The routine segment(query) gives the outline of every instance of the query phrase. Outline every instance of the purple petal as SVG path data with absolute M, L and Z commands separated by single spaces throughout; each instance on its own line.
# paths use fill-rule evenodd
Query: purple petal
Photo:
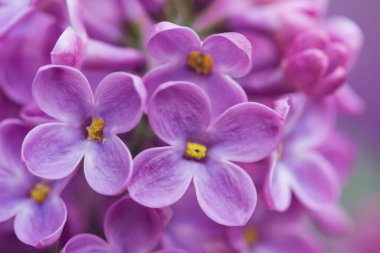
M 61 251 L 60 253 L 108 253 L 112 252 L 110 249 L 108 244 L 102 239 L 94 235 L 90 234 L 80 234 L 75 236 L 68 241 L 65 246 Z
M 246 76 L 244 75 L 248 74 L 252 67 L 252 61 L 251 57 L 252 53 L 252 48 L 251 44 L 245 36 L 239 33 L 232 32 L 226 33 L 212 35 L 206 38 L 203 44 L 202 48 L 206 51 L 212 55 L 216 68 L 221 72 L 236 78 Z
M 73 28 L 81 37 L 86 38 L 87 38 L 87 35 L 86 30 L 84 24 L 84 18 L 83 16 L 85 12 L 84 11 L 84 3 L 83 1 L 71 0 L 67 0 L 67 6 L 70 23 Z
M 33 96 L 41 110 L 54 118 L 70 123 L 73 125 L 79 125 L 85 116 L 87 116 L 91 110 L 93 101 L 93 97 L 90 86 L 86 78 L 82 73 L 75 69 L 67 66 L 51 65 L 40 68 L 33 82 Z
M 5 4 L 3 2 L 0 11 L 0 36 L 2 37 L 6 37 L 9 32 L 13 30 L 16 26 L 31 14 L 33 10 L 34 9 L 28 6 L 29 5 L 28 1 L 19 1 L 16 3 L 13 1 L 10 5 L 10 2 Z
M 295 54 L 311 48 L 316 49 L 324 50 L 327 47 L 330 40 L 328 33 L 325 30 L 321 29 L 313 29 L 302 32 L 298 35 L 292 42 L 288 50 L 288 54 Z
M 335 93 L 334 92 L 335 99 L 339 108 L 340 109 L 345 113 L 347 114 L 358 115 L 364 112 L 365 110 L 365 102 L 350 86 L 346 84 L 337 89 Z
M 26 200 L 25 195 L 29 190 L 30 184 L 29 179 L 31 178 L 26 175 L 30 173 L 25 172 L 23 167 L 4 167 L 0 163 L 0 222 L 6 221 L 16 215 L 18 211 L 22 208 Z
M 181 198 L 187 189 L 191 181 L 194 170 L 203 166 L 200 163 L 184 159 L 183 158 L 183 151 L 172 147 L 160 147 L 145 150 L 136 157 L 134 161 L 134 174 L 132 178 L 131 183 L 128 189 L 132 199 L 145 206 L 153 208 L 161 208 L 173 204 Z
M 186 59 L 187 55 L 190 51 L 195 49 L 200 48 L 201 44 L 200 40 L 197 34 L 190 28 L 176 25 L 172 23 L 164 21 L 166 22 L 161 22 L 155 25 L 153 34 L 150 37 L 147 43 L 147 49 L 150 54 L 155 58 L 159 60 L 166 61 L 174 61 L 182 59 Z
M 268 107 L 257 103 L 243 103 L 233 106 L 222 114 L 216 121 L 211 131 L 213 141 L 213 145 L 211 151 L 213 156 L 229 160 L 243 162 L 252 162 L 260 160 L 270 154 L 279 143 L 282 131 L 284 120 L 274 111 Z
M 281 97 L 275 101 L 274 102 L 274 109 L 282 118 L 286 119 L 287 116 L 290 110 L 290 106 L 289 102 L 290 98 L 288 96 L 284 96 L 282 97 Z
M 169 144 L 174 145 L 184 143 L 189 137 L 193 137 L 201 135 L 203 131 L 207 128 L 210 121 L 210 106 L 209 101 L 205 93 L 198 87 L 194 84 L 185 82 L 169 82 L 159 88 L 153 97 L 149 105 L 148 114 L 149 122 L 154 132 L 160 139 Z
M 14 170 L 18 168 L 23 168 L 21 157 L 21 146 L 25 137 L 30 129 L 30 128 L 24 125 L 20 120 L 16 119 L 6 119 L 0 123 L 0 163 L 5 166 Z
M 327 138 L 326 138 L 324 143 L 318 147 L 318 151 L 329 161 L 336 172 L 341 182 L 344 183 L 349 180 L 355 166 L 354 166 L 357 156 L 357 148 L 354 142 L 349 138 L 342 134 L 338 132 L 334 132 Z
M 349 66 L 352 67 L 356 60 L 363 44 L 363 33 L 356 23 L 349 19 L 345 17 L 340 16 L 336 16 L 329 19 L 326 24 L 326 28 L 332 38 L 332 40 L 336 41 L 341 42 L 348 46 L 350 52 L 349 53 L 350 59 Z
M 1 84 L 4 91 L 12 100 L 24 105 L 31 103 L 33 101 L 31 85 L 34 78 L 39 67 L 49 63 L 50 59 L 49 54 L 61 31 L 54 17 L 41 11 L 34 11 L 27 15 L 14 27 L 10 31 L 12 32 L 2 42 L 2 56 L 0 60 L 0 66 Z
M 126 186 L 132 174 L 132 158 L 128 148 L 118 136 L 109 136 L 105 142 L 94 142 L 92 141 L 88 143 L 87 151 L 85 155 L 84 170 L 86 179 L 92 189 L 101 194 L 108 195 L 117 195 L 126 189 Z
M 125 197 L 116 202 L 108 209 L 104 223 L 105 234 L 110 244 L 115 248 L 115 252 L 117 251 L 139 253 L 151 252 L 158 244 L 163 232 L 163 224 L 159 216 L 154 209 L 144 207 L 138 204 L 129 198 Z
M 4 186 L 3 182 L 0 181 L 0 192 L 1 190 L 0 197 L 0 222 L 2 222 L 8 220 L 13 217 L 18 213 L 21 208 L 22 210 L 23 202 L 19 200 L 21 199 L 14 198 L 16 197 L 7 190 L 11 188 L 11 186 Z M 0 176 L 3 176 L 1 172 L 0 171 Z M 0 170 L 2 169 L 0 166 Z
M 121 72 L 113 73 L 105 77 L 100 83 L 95 92 L 95 104 L 97 108 L 97 112 L 101 118 L 105 121 L 105 128 L 104 130 L 115 134 L 129 131 L 137 125 L 141 118 L 145 101 L 145 89 L 140 78 L 137 76 Z
M 323 75 L 326 71 L 329 63 L 327 57 L 321 50 L 317 49 L 308 49 L 289 58 L 285 67 L 285 74 L 288 81 L 293 83 L 297 88 L 309 95 L 314 93 L 315 89 L 318 84 Z
M 157 89 L 162 86 L 163 83 L 170 81 L 185 81 L 194 83 L 198 86 L 205 90 L 210 100 L 213 118 L 218 116 L 231 106 L 239 103 L 246 102 L 247 98 L 246 94 L 240 85 L 234 80 L 228 76 L 213 71 L 209 76 L 202 76 L 189 70 L 185 66 L 179 65 L 164 65 L 164 66 L 154 69 L 144 76 L 144 84 L 147 90 L 148 95 L 147 100 L 150 101 L 152 96 Z
M 226 162 L 210 160 L 205 166 L 206 167 L 195 171 L 194 178 L 194 184 L 198 201 L 202 209 L 209 218 L 218 223 L 229 226 L 238 226 L 246 224 L 253 212 L 256 205 L 257 197 L 255 186 L 247 173 L 242 169 L 236 165 L 229 162 Z
M 299 97 L 292 97 L 291 109 L 294 110 L 293 115 L 289 115 L 286 126 L 285 135 L 288 141 L 300 147 L 306 148 L 315 147 L 324 142 L 331 134 L 335 126 L 336 116 L 335 105 L 328 100 L 310 100 L 303 96 Z
M 205 90 L 210 100 L 212 111 L 213 120 L 226 110 L 232 106 L 241 103 L 248 101 L 246 93 L 238 83 L 227 75 L 216 75 L 211 76 L 209 80 L 205 80 L 202 82 L 196 84 L 200 85 Z
M 310 153 L 306 156 L 300 157 L 296 160 L 291 162 L 288 166 L 290 179 L 290 183 L 297 198 L 306 206 L 310 208 L 319 208 L 336 202 L 340 193 L 340 187 L 339 180 L 334 170 L 331 166 L 321 155 Z
M 22 156 L 26 166 L 32 174 L 49 179 L 58 179 L 66 177 L 73 172 L 81 160 L 84 154 L 84 146 L 85 142 L 82 138 L 80 129 L 73 128 L 61 123 L 48 123 L 37 126 L 27 134 L 22 147 Z
M 284 211 L 288 209 L 291 203 L 291 190 L 290 186 L 288 182 L 288 177 L 286 165 L 282 162 L 277 160 L 276 158 L 272 158 L 272 164 L 267 176 L 264 187 L 264 195 L 267 205 L 272 209 L 279 211 Z
M 323 232 L 329 235 L 336 237 L 343 236 L 350 232 L 353 227 L 352 221 L 348 214 L 343 207 L 339 206 L 339 204 L 335 204 L 327 206 L 325 205 L 321 208 L 317 210 L 309 210 L 314 221 Z
M 86 52 L 86 44 L 82 37 L 74 31 L 72 27 L 68 27 L 61 35 L 51 53 L 51 60 L 52 64 L 65 65 L 78 68 L 82 65 Z
M 47 198 L 41 205 L 31 200 L 27 206 L 21 210 L 16 216 L 14 224 L 15 235 L 23 242 L 37 248 L 41 248 L 49 246 L 55 243 L 59 238 L 62 232 L 62 230 L 67 218 L 67 211 L 64 203 L 59 197 L 52 196 L 51 198 Z
M 333 92 L 338 88 L 346 83 L 347 79 L 347 72 L 345 68 L 341 66 L 336 68 L 330 73 L 322 79 L 318 86 L 319 86 L 317 90 L 315 90 L 313 95 L 321 97 L 321 96 L 325 96 Z

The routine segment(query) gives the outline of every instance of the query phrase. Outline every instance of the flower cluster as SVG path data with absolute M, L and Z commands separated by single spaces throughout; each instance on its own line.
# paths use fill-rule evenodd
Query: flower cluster
M 336 118 L 339 113 L 354 115 L 362 112 L 364 104 L 347 83 L 347 76 L 355 64 L 362 44 L 362 33 L 355 23 L 344 17 L 326 17 L 327 1 L 321 0 L 150 0 L 10 0 L 0 2 L 0 223 L 0 252 L 36 252 L 35 248 L 64 253 L 116 252 L 125 253 L 235 252 L 274 253 L 283 252 L 306 253 L 328 252 L 316 234 L 341 235 L 349 229 L 349 219 L 339 202 L 340 194 L 350 173 L 356 146 L 336 128 Z

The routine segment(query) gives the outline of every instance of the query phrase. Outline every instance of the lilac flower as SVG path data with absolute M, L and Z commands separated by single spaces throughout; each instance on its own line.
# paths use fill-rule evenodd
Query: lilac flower
M 285 75 L 285 79 L 298 90 L 312 96 L 323 96 L 331 93 L 346 82 L 348 72 L 353 63 L 357 53 L 361 46 L 362 36 L 359 28 L 351 20 L 340 18 L 334 18 L 326 24 L 324 29 L 313 29 L 297 35 L 289 47 L 284 69 Z M 345 30 L 344 35 L 339 35 L 343 32 L 338 32 L 337 29 Z M 329 28 L 331 26 L 335 27 L 333 29 Z
M 187 27 L 183 27 L 167 22 L 157 23 L 154 31 L 147 43 L 147 52 L 156 59 L 167 64 L 152 69 L 144 77 L 144 83 L 147 89 L 149 101 L 156 89 L 163 83 L 167 81 L 189 81 L 195 83 L 204 89 L 210 98 L 213 116 L 217 116 L 229 107 L 236 104 L 247 101 L 246 94 L 239 85 L 230 77 L 241 77 L 247 74 L 251 68 L 251 46 L 248 40 L 240 34 L 236 33 L 227 33 L 215 34 L 208 37 L 202 42 L 196 33 L 191 29 Z
M 237 227 L 228 227 L 217 224 L 213 222 L 204 215 L 196 204 L 195 193 L 190 189 L 181 200 L 172 206 L 173 216 L 168 225 L 166 231 L 166 236 L 163 242 L 165 246 L 172 245 L 186 249 L 188 252 L 221 253 L 239 252 L 246 253 L 266 252 L 270 253 L 287 252 L 321 252 L 320 248 L 316 241 L 312 238 L 301 214 L 300 209 L 296 207 L 289 210 L 285 213 L 280 213 L 268 210 L 260 198 L 254 214 L 245 226 Z
M 302 96 L 297 97 L 292 97 L 292 105 L 293 110 L 288 118 L 283 139 L 277 150 L 272 155 L 270 159 L 270 168 L 264 189 L 266 200 L 270 207 L 277 210 L 285 210 L 289 207 L 291 200 L 292 192 L 305 207 L 312 209 L 317 209 L 331 204 L 335 204 L 339 196 L 340 190 L 340 182 L 336 172 L 331 164 L 319 151 L 319 147 L 331 134 L 335 118 L 335 113 L 331 103 L 327 101 L 306 101 Z
M 244 162 L 260 160 L 269 154 L 278 143 L 283 125 L 283 119 L 271 109 L 263 105 L 255 103 L 242 103 L 231 107 L 211 124 L 211 108 L 210 103 L 204 91 L 194 84 L 183 82 L 170 82 L 161 86 L 154 95 L 150 103 L 148 115 L 150 125 L 157 136 L 171 146 L 146 149 L 135 158 L 135 169 L 129 190 L 131 197 L 138 202 L 146 206 L 157 208 L 171 205 L 181 198 L 193 180 L 199 204 L 205 213 L 216 222 L 226 225 L 242 225 L 248 220 L 254 210 L 256 199 L 256 192 L 253 182 L 244 170 L 230 161 Z
M 117 135 L 131 130 L 139 121 L 142 115 L 145 92 L 139 78 L 130 74 L 119 72 L 108 75 L 100 83 L 96 90 L 94 96 L 86 77 L 77 70 L 70 67 L 49 65 L 41 68 L 37 74 L 33 84 L 33 94 L 36 102 L 43 112 L 58 120 L 57 122 L 42 124 L 32 130 L 25 139 L 22 150 L 22 155 L 26 165 L 31 173 L 47 179 L 58 179 L 66 177 L 72 173 L 84 156 L 84 170 L 87 181 L 94 190 L 102 194 L 111 195 L 117 194 L 124 190 L 131 176 L 132 160 L 128 149 Z
M 104 221 L 104 232 L 106 241 L 92 234 L 80 234 L 70 239 L 60 253 L 91 253 L 95 252 L 110 253 L 118 252 L 123 253 L 144 253 L 151 252 L 157 247 L 161 237 L 167 217 L 159 210 L 145 208 L 137 204 L 127 197 L 124 197 L 113 204 L 107 211 Z
M 259 205 L 257 210 L 246 226 L 226 228 L 228 239 L 233 249 L 237 250 L 237 252 L 246 253 L 259 253 L 263 252 L 268 253 L 291 252 L 314 253 L 320 253 L 324 252 L 312 237 L 311 233 L 307 232 L 307 228 L 300 218 L 290 210 L 288 213 L 280 213 L 266 210 L 264 207 Z
M 356 148 L 353 142 L 340 133 L 334 131 L 319 145 L 315 151 L 320 154 L 329 162 L 338 177 L 341 187 L 346 183 L 352 171 L 356 155 Z M 322 205 L 318 208 L 306 208 L 306 213 L 308 213 L 314 222 L 323 233 L 332 236 L 339 236 L 346 235 L 352 227 L 352 221 L 345 209 L 338 203 L 333 203 L 329 205 Z
M 320 18 L 321 10 L 318 1 L 270 1 L 267 3 L 249 8 L 235 16 L 231 17 L 229 24 L 235 31 L 240 32 L 247 37 L 256 49 L 255 53 L 252 58 L 255 66 L 249 74 L 238 80 L 247 92 L 257 95 L 270 95 L 292 91 L 284 80 L 284 75 L 282 67 L 282 62 L 289 45 L 295 36 L 304 31 L 315 27 Z
M 0 125 L 0 201 L 0 221 L 6 221 L 15 216 L 14 223 L 14 230 L 16 235 L 22 242 L 38 248 L 46 247 L 56 242 L 59 238 L 67 218 L 67 212 L 65 203 L 59 196 L 67 181 L 51 181 L 38 178 L 31 175 L 22 164 L 21 155 L 21 145 L 23 140 L 29 129 L 21 121 L 14 119 L 6 119 Z
M 171 207 L 173 214 L 165 230 L 165 235 L 162 241 L 162 245 L 166 248 L 180 248 L 186 250 L 186 252 L 193 252 L 212 253 L 216 252 L 221 253 L 225 253 L 236 252 L 229 245 L 229 243 L 226 239 L 226 227 L 212 221 L 206 216 L 197 203 L 197 201 L 194 187 L 191 185 L 183 197 Z

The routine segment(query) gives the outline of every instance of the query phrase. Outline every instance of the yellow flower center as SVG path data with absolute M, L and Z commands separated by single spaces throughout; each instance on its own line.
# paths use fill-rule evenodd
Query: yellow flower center
M 187 142 L 186 146 L 186 150 L 184 156 L 187 158 L 193 159 L 200 160 L 206 157 L 207 148 L 203 145 L 198 143 L 192 142 Z
M 106 140 L 107 139 L 103 138 L 103 132 L 104 126 L 105 124 L 103 119 L 99 118 L 92 118 L 92 120 L 91 125 L 86 127 L 86 129 L 88 133 L 87 139 L 90 140 L 92 140 L 100 142 L 100 141 L 104 143 Z
M 213 64 L 213 60 L 211 55 L 210 54 L 202 53 L 198 51 L 191 51 L 188 56 L 187 61 L 187 66 L 198 74 L 200 74 L 207 75 L 211 73 Z
M 38 203 L 40 204 L 44 202 L 48 195 L 51 190 L 50 186 L 47 184 L 42 182 L 38 182 L 30 192 L 30 197 Z
M 244 232 L 244 237 L 246 242 L 248 246 L 248 247 L 252 247 L 257 243 L 258 239 L 258 233 L 257 229 L 250 227 L 248 228 L 246 228 Z

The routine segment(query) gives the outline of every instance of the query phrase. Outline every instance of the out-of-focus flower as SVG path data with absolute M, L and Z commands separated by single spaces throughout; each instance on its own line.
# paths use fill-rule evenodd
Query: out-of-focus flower
M 167 218 L 164 213 L 160 210 L 146 208 L 137 204 L 127 197 L 124 197 L 113 204 L 107 211 L 104 221 L 104 232 L 106 240 L 91 234 L 80 234 L 70 239 L 60 253 L 93 253 L 95 252 L 110 253 L 118 252 L 123 253 L 143 253 L 152 252 L 159 244 Z M 175 253 L 177 251 L 167 251 Z M 164 250 L 158 252 L 166 252 Z
M 265 187 L 265 194 L 266 200 L 271 208 L 282 211 L 290 207 L 292 191 L 299 201 L 308 208 L 316 208 L 335 203 L 338 199 L 341 187 L 339 179 L 335 170 L 332 165 L 318 150 L 319 146 L 330 136 L 334 125 L 335 117 L 335 112 L 332 104 L 327 101 L 308 101 L 301 97 L 292 97 L 291 103 L 293 110 L 288 117 L 283 138 L 278 148 L 270 157 L 271 163 Z
M 14 232 L 20 241 L 38 248 L 42 248 L 51 245 L 57 241 L 61 235 L 64 224 L 66 223 L 67 215 L 66 205 L 59 196 L 68 180 L 54 181 L 46 180 L 32 176 L 26 169 L 23 164 L 21 158 L 21 145 L 23 140 L 30 128 L 17 119 L 8 119 L 1 122 L 0 127 L 0 162 L 0 221 L 6 221 L 14 216 Z
M 292 214 L 290 209 L 287 213 L 280 213 L 266 210 L 264 206 L 259 204 L 257 210 L 246 226 L 240 227 L 226 228 L 229 241 L 232 247 L 240 253 L 277 253 L 282 252 L 286 253 L 290 252 L 315 253 L 320 253 L 324 252 L 318 243 L 313 237 L 311 231 L 308 231 L 307 224 L 296 215 Z
M 49 53 L 57 39 L 61 30 L 57 20 L 52 16 L 46 13 L 36 11 L 25 17 L 12 27 L 6 35 L 0 37 L 0 51 L 2 56 L 0 60 L 0 83 L 6 95 L 14 101 L 22 105 L 27 105 L 33 102 L 32 91 L 31 87 L 33 79 L 39 67 L 50 63 Z
M 287 51 L 287 56 L 284 63 L 285 80 L 296 90 L 311 96 L 322 96 L 327 95 L 333 92 L 339 87 L 346 83 L 347 74 L 353 63 L 356 59 L 357 53 L 361 47 L 362 41 L 362 36 L 359 28 L 351 21 L 345 18 L 340 18 L 336 17 L 327 21 L 324 29 L 320 29 L 316 28 L 309 31 L 306 31 L 297 35 Z
M 30 132 L 25 139 L 22 150 L 23 160 L 31 173 L 49 179 L 58 179 L 66 177 L 72 173 L 84 156 L 84 169 L 86 178 L 91 187 L 97 192 L 108 195 L 118 194 L 124 190 L 131 176 L 132 159 L 129 150 L 117 135 L 131 130 L 140 120 L 144 104 L 145 92 L 140 78 L 130 74 L 119 72 L 108 75 L 100 83 L 96 90 L 94 96 L 86 78 L 81 72 L 70 67 L 50 65 L 40 69 L 33 83 L 33 94 L 36 102 L 40 109 L 58 121 L 39 125 Z
M 161 22 L 156 25 L 153 33 L 147 43 L 147 50 L 150 55 L 165 64 L 154 68 L 147 73 L 143 78 L 148 94 L 148 102 L 159 86 L 168 81 L 186 81 L 193 82 L 200 86 L 209 96 L 211 103 L 212 113 L 215 118 L 229 107 L 236 104 L 247 101 L 246 94 L 239 85 L 230 77 L 241 77 L 247 74 L 251 68 L 251 45 L 247 39 L 242 35 L 237 33 L 227 33 L 215 34 L 208 37 L 202 42 L 196 33 L 191 29 L 187 27 L 183 27 L 167 22 Z
M 357 25 L 347 18 L 335 17 L 324 19 L 322 14 L 324 13 L 317 2 L 307 1 L 283 1 L 260 5 L 250 11 L 231 18 L 230 24 L 233 30 L 245 34 L 257 50 L 253 52 L 253 68 L 250 74 L 238 80 L 248 92 L 257 95 L 265 95 L 282 94 L 292 92 L 302 92 L 310 96 L 324 96 L 333 93 L 341 86 L 346 84 L 347 75 L 354 63 L 361 48 L 363 37 L 361 32 Z M 336 96 L 340 103 L 350 105 L 340 96 Z
M 151 100 L 148 115 L 150 124 L 156 135 L 170 146 L 147 149 L 138 155 L 134 160 L 135 168 L 129 191 L 133 199 L 146 206 L 158 208 L 173 204 L 181 198 L 192 181 L 195 187 L 198 201 L 203 211 L 213 220 L 224 225 L 240 225 L 245 224 L 253 212 L 256 201 L 256 191 L 252 181 L 244 170 L 230 161 L 241 162 L 251 162 L 260 160 L 267 156 L 278 144 L 282 129 L 284 119 L 268 107 L 257 103 L 243 103 L 233 106 L 211 123 L 211 108 L 209 100 L 205 92 L 195 84 L 183 82 L 169 82 L 160 87 Z
M 193 252 L 212 253 L 216 252 L 221 253 L 230 253 L 235 252 L 227 241 L 226 232 L 227 227 L 214 222 L 206 216 L 197 203 L 197 201 L 194 187 L 191 185 L 185 194 L 179 201 L 172 205 L 173 215 L 166 228 L 162 243 L 165 248 L 180 248 L 186 250 L 186 252 Z
M 248 93 L 252 93 L 256 95 L 281 94 L 291 91 L 284 79 L 284 75 L 282 67 L 282 63 L 288 48 L 295 36 L 304 31 L 315 27 L 322 13 L 320 9 L 314 4 L 319 1 L 274 1 L 269 3 L 256 6 L 253 8 L 248 9 L 244 12 L 232 17 L 229 22 L 230 27 L 235 31 L 244 34 L 250 41 L 254 47 L 252 58 L 254 67 L 248 75 L 242 78 L 237 80 L 245 89 Z

